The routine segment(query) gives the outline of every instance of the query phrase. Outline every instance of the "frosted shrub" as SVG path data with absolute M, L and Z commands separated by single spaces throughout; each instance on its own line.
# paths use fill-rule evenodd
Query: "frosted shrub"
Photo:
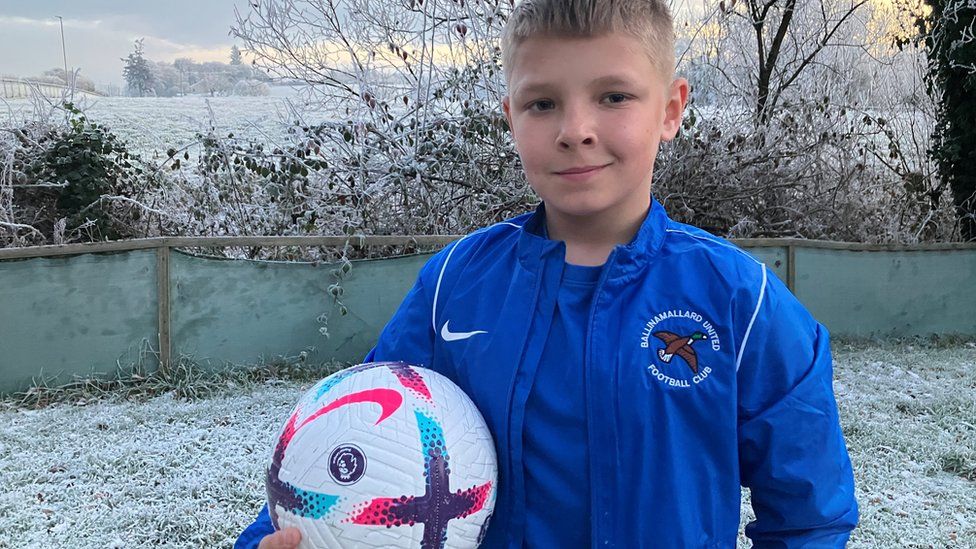
M 936 106 L 924 83 L 925 55 L 916 48 L 896 48 L 899 32 L 905 32 L 893 7 L 849 0 L 731 0 L 721 3 L 718 10 L 698 14 L 681 41 L 679 72 L 688 76 L 694 89 L 687 119 L 676 141 L 660 156 L 656 174 L 656 192 L 674 216 L 718 234 L 735 237 L 792 237 L 873 242 L 916 242 L 959 238 L 945 182 L 940 180 L 929 157 Z
M 300 139 L 314 142 L 314 158 L 329 163 L 318 175 L 327 184 L 318 200 L 339 202 L 316 205 L 316 229 L 342 229 L 371 234 L 458 234 L 523 211 L 534 199 L 519 173 L 517 159 L 499 107 L 504 85 L 496 39 L 511 7 L 508 1 L 434 2 L 387 2 L 383 9 L 364 1 L 331 2 L 322 0 L 288 1 L 254 1 L 247 16 L 240 16 L 233 33 L 244 40 L 260 68 L 277 75 L 309 82 L 308 97 L 338 113 L 337 124 L 301 129 L 297 151 L 309 152 Z
M 0 225 L 7 230 L 3 244 L 40 244 L 127 238 L 139 233 L 135 228 L 143 214 L 142 205 L 136 200 L 143 184 L 151 181 L 143 172 L 138 158 L 129 153 L 126 146 L 106 127 L 91 121 L 70 103 L 64 103 L 65 122 L 40 121 L 9 130 L 10 135 L 0 142 L 0 156 L 5 157 L 0 195 Z
M 832 105 L 826 97 L 818 102 L 791 104 L 763 126 L 753 125 L 751 116 L 713 110 L 706 118 L 692 108 L 677 139 L 659 157 L 655 181 L 656 193 L 676 219 L 702 227 L 714 233 L 734 237 L 789 237 L 868 242 L 913 242 L 952 239 L 957 232 L 951 201 L 944 199 L 931 163 L 923 153 L 903 149 L 901 136 L 906 129 L 895 126 L 905 121 L 891 120 L 858 109 Z

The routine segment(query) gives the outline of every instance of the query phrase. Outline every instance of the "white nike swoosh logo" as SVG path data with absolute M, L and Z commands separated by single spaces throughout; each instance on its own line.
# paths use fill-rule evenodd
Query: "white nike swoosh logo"
M 449 329 L 449 319 L 442 327 L 440 335 L 444 340 L 449 342 L 467 339 L 475 335 L 489 333 L 484 331 L 458 332 L 451 332 Z

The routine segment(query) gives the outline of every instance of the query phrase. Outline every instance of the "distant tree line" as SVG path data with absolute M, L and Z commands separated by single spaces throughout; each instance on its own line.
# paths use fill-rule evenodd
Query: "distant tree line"
M 167 97 L 190 95 L 224 96 L 233 95 L 268 95 L 268 83 L 271 79 L 265 72 L 242 62 L 240 50 L 235 46 L 230 50 L 230 63 L 212 62 L 197 62 L 187 58 L 176 59 L 172 63 L 153 61 L 145 56 L 143 38 L 135 42 L 134 50 L 122 61 L 127 95 Z

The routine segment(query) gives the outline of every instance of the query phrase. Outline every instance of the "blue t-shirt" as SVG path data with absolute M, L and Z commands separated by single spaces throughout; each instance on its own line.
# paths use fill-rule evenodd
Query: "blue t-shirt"
M 566 264 L 559 287 L 555 314 L 526 404 L 524 427 L 524 468 L 526 507 L 525 547 L 588 547 L 590 543 L 590 485 L 589 481 L 584 362 L 585 350 L 579 343 L 586 340 L 587 324 L 593 295 L 602 267 L 588 267 Z

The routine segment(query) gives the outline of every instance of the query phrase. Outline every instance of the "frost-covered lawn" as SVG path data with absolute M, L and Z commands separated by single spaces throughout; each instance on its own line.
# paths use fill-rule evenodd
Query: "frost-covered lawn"
M 970 343 L 964 346 L 938 350 L 908 347 L 887 348 L 837 349 L 835 358 L 836 378 L 835 388 L 857 482 L 857 491 L 862 523 L 852 539 L 854 547 L 976 547 L 976 346 Z
M 101 403 L 84 406 L 62 404 L 39 410 L 8 409 L 0 412 L 0 548 L 49 547 L 196 547 L 229 545 L 263 503 L 263 469 L 273 435 L 305 386 L 290 382 L 229 390 L 224 396 L 184 403 L 165 396 L 142 403 Z M 976 547 L 976 347 L 970 344 L 937 349 L 899 345 L 870 347 L 835 345 L 837 395 L 857 478 L 862 520 L 851 547 Z
M 162 98 L 108 97 L 80 99 L 79 106 L 92 121 L 107 126 L 128 145 L 130 151 L 139 153 L 146 159 L 159 158 L 169 148 L 179 149 L 197 141 L 197 134 L 207 132 L 213 121 L 217 135 L 224 137 L 231 133 L 243 139 L 269 145 L 278 145 L 284 142 L 287 129 L 285 122 L 292 122 L 300 117 L 307 124 L 321 123 L 336 117 L 318 106 L 304 104 L 299 96 L 225 97 L 189 96 Z M 14 124 L 34 118 L 33 103 L 29 99 L 0 100 L 0 126 Z

